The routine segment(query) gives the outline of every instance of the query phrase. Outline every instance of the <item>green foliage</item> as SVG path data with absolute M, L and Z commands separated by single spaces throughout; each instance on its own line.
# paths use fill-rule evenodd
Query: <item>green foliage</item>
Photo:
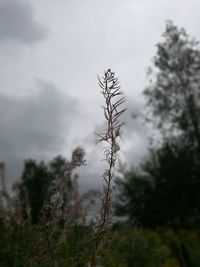
M 156 230 L 138 229 L 125 229 L 111 231 L 108 239 L 104 245 L 100 250 L 100 254 L 102 261 L 102 266 L 107 267 L 170 267 L 179 267 L 184 266 L 182 260 L 181 241 L 187 249 L 192 265 L 185 265 L 187 266 L 200 267 L 200 237 L 198 231 L 192 230 L 182 230 L 174 231 L 168 228 L 164 228 Z M 41 242 L 43 233 L 38 225 L 34 225 L 18 226 L 8 231 L 6 226 L 0 225 L 0 266 L 5 267 L 18 267 L 22 266 L 41 267 L 49 267 L 54 266 L 51 258 L 45 252 L 42 241 Z M 61 242 L 57 246 L 55 252 L 55 258 L 56 266 L 61 267 L 69 266 L 70 267 L 82 267 L 87 266 L 90 258 L 91 242 L 91 227 L 76 226 L 71 230 L 69 235 Z
M 189 38 L 184 29 L 180 29 L 171 22 L 167 22 L 165 33 L 163 34 L 164 40 L 157 45 L 158 49 L 157 54 L 154 59 L 154 68 L 151 82 L 149 87 L 146 88 L 145 93 L 146 98 L 149 109 L 158 128 L 162 130 L 167 137 L 172 136 L 181 136 L 185 142 L 194 148 L 200 148 L 200 108 L 199 104 L 200 96 L 200 52 L 198 43 L 193 39 Z
M 43 242 L 43 237 L 44 233 L 39 226 L 34 225 L 30 226 L 27 225 L 23 227 L 23 226 L 16 227 L 11 230 L 6 228 L 5 226 L 1 225 L 0 232 L 0 244 L 1 248 L 0 255 L 0 266 L 5 267 L 18 267 L 22 266 L 45 267 L 53 266 L 53 260 L 45 250 Z M 55 260 L 60 267 L 64 266 L 68 266 L 75 267 L 84 266 L 85 263 L 88 262 L 90 245 L 89 243 L 90 239 L 88 231 L 86 228 L 76 227 L 71 231 L 69 236 L 62 242 L 56 247 L 55 254 Z
M 30 211 L 31 215 L 32 223 L 37 223 L 39 219 L 40 212 L 46 196 L 47 191 L 51 182 L 59 172 L 61 167 L 64 165 L 65 161 L 60 155 L 52 160 L 48 165 L 43 162 L 38 163 L 34 160 L 30 159 L 25 161 L 24 165 L 24 169 L 21 178 L 20 193 L 21 203 L 25 203 L 27 200 L 30 207 Z
M 35 245 L 39 238 L 39 235 L 36 227 L 29 227 L 28 225 L 24 226 L 20 225 L 21 226 L 14 225 L 13 224 L 12 229 L 2 224 L 1 223 L 0 230 L 0 245 L 1 249 L 0 256 L 0 266 L 10 267 L 17 266 L 15 267 L 25 266 L 29 266 L 27 265 L 31 256 L 35 254 L 36 255 L 39 251 L 38 252 L 39 247 Z
M 132 224 L 141 225 L 139 224 L 145 225 L 149 225 L 151 220 L 152 219 L 148 216 L 153 213 L 150 210 L 150 206 L 151 208 L 154 206 L 152 202 L 152 198 L 154 191 L 153 187 L 146 175 L 142 175 L 138 170 L 131 170 L 124 173 L 124 177 L 121 179 L 116 179 L 115 184 L 116 182 L 117 194 L 117 198 L 115 204 L 115 212 L 117 216 L 128 216 L 128 221 Z
M 138 267 L 142 266 L 147 267 L 155 267 L 160 266 L 166 259 L 170 257 L 170 251 L 168 247 L 164 244 L 157 233 L 149 231 L 144 230 L 136 231 L 131 230 L 127 231 L 121 231 L 113 233 L 112 242 L 110 245 L 109 252 L 107 249 L 106 255 L 110 254 L 112 257 L 113 264 L 105 259 L 105 266 L 125 266 L 129 267 L 133 266 Z M 115 257 L 115 262 L 113 261 Z
M 200 254 L 198 250 L 200 245 L 199 240 L 199 233 L 194 230 L 182 230 L 174 231 L 169 228 L 163 228 L 152 231 L 145 229 L 136 230 L 130 229 L 116 230 L 112 232 L 109 240 L 102 251 L 104 261 L 103 261 L 102 265 L 107 267 L 142 267 L 140 266 L 149 267 L 172 267 L 191 266 L 195 267 L 199 266 L 200 262 L 198 258 Z
M 187 35 L 184 30 L 179 28 L 168 22 L 163 36 L 164 40 L 157 45 L 158 49 L 154 61 L 154 68 L 151 82 L 144 92 L 146 97 L 148 110 L 151 114 L 151 118 L 160 134 L 162 140 L 160 147 L 150 150 L 148 159 L 140 166 L 139 170 L 132 170 L 124 172 L 124 178 L 117 181 L 118 197 L 116 207 L 117 211 L 117 215 L 127 215 L 131 223 L 151 227 L 161 226 L 186 227 L 198 224 L 200 212 L 200 105 L 200 52 L 198 44 Z
M 131 170 L 124 173 L 124 177 L 116 180 L 116 183 L 118 191 L 118 198 L 116 202 L 116 215 L 123 216 L 128 216 L 129 221 L 133 224 L 147 226 L 145 227 L 168 226 L 179 226 L 184 227 L 193 226 L 198 223 L 198 220 L 200 212 L 200 171 L 198 166 L 194 162 L 193 154 L 183 148 L 166 144 L 156 151 L 152 151 L 150 157 L 141 166 L 141 170 Z

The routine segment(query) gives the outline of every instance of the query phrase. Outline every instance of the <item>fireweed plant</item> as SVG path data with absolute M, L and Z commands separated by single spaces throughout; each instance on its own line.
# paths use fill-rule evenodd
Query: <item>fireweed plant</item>
M 101 78 L 98 77 L 99 85 L 102 90 L 101 92 L 104 98 L 105 102 L 105 106 L 103 106 L 104 116 L 106 120 L 106 130 L 102 133 L 96 133 L 98 138 L 97 143 L 102 142 L 106 144 L 104 151 L 104 158 L 107 163 L 107 168 L 104 172 L 102 176 L 104 184 L 103 185 L 103 190 L 101 198 L 101 206 L 95 222 L 94 224 L 92 236 L 92 248 L 91 267 L 97 266 L 98 251 L 102 244 L 103 244 L 107 234 L 108 233 L 112 223 L 112 211 L 111 200 L 113 173 L 117 158 L 117 154 L 120 149 L 117 139 L 120 137 L 122 124 L 120 120 L 122 114 L 124 113 L 125 109 L 122 109 L 121 106 L 125 100 L 119 84 L 118 78 L 115 77 L 115 73 L 109 69 L 103 74 L 105 75 Z
M 11 262 L 12 267 L 14 262 L 20 260 L 20 266 L 49 266 L 56 267 L 68 264 L 68 266 L 76 266 L 77 262 L 81 264 L 89 263 L 89 266 L 96 267 L 99 263 L 100 250 L 105 244 L 106 238 L 112 223 L 111 193 L 113 174 L 119 148 L 118 139 L 120 135 L 122 124 L 119 119 L 125 110 L 120 108 L 124 100 L 117 78 L 109 68 L 105 73 L 103 78 L 99 78 L 99 83 L 105 102 L 103 109 L 106 122 L 106 127 L 105 132 L 97 134 L 98 138 L 97 142 L 105 143 L 104 154 L 104 158 L 107 163 L 107 167 L 102 176 L 103 182 L 103 190 L 101 194 L 98 190 L 91 190 L 81 195 L 78 189 L 78 176 L 75 172 L 78 167 L 85 165 L 85 150 L 78 146 L 72 153 L 71 160 L 65 161 L 59 172 L 52 181 L 46 193 L 46 197 L 40 215 L 40 219 L 38 223 L 33 226 L 30 210 L 29 196 L 27 191 L 22 182 L 16 183 L 13 188 L 15 194 L 10 196 L 4 187 L 0 192 L 0 226 L 8 231 L 8 236 L 2 236 L 11 238 L 10 243 L 0 255 L 0 265 L 5 266 L 1 264 L 1 260 L 6 263 L 8 257 Z M 78 226 L 83 226 L 84 231 L 83 236 L 89 229 L 87 219 L 88 211 L 95 202 L 96 197 L 101 196 L 101 206 L 93 225 L 92 232 L 88 233 L 89 241 L 91 245 L 88 250 L 80 251 L 80 256 L 76 250 L 83 244 L 73 241 L 73 235 Z M 67 251 L 67 247 L 71 241 L 74 246 L 75 252 Z M 34 230 L 33 235 L 27 236 L 25 235 Z M 27 250 L 22 245 L 27 242 Z M 58 257 L 62 251 L 64 256 Z M 22 246 L 25 252 L 21 253 Z M 9 258 L 9 252 L 13 254 Z M 23 193 L 23 198 L 20 197 Z
M 47 196 L 43 208 L 40 221 L 44 235 L 44 240 L 43 248 L 46 248 L 46 251 L 42 253 L 47 255 L 51 261 L 52 266 L 57 266 L 55 254 L 56 247 L 66 236 L 67 232 L 71 230 L 76 220 L 79 215 L 80 208 L 79 203 L 79 194 L 77 186 L 77 182 L 78 176 L 76 173 L 73 176 L 73 171 L 78 167 L 85 165 L 86 162 L 84 158 L 85 156 L 85 151 L 81 147 L 77 147 L 72 153 L 71 161 L 66 161 L 64 165 L 61 167 L 60 171 L 56 176 L 52 182 L 47 193 Z M 62 227 L 63 231 L 58 235 L 60 228 L 61 222 L 64 227 Z
M 46 257 L 46 263 L 49 259 L 49 266 L 55 267 L 59 265 L 57 260 L 56 253 L 58 249 L 68 238 L 68 236 L 73 230 L 76 225 L 85 225 L 85 219 L 89 208 L 95 203 L 94 200 L 99 194 L 99 190 L 91 190 L 81 195 L 78 189 L 78 174 L 74 172 L 77 168 L 86 164 L 84 148 L 78 147 L 73 150 L 71 160 L 69 161 L 65 161 L 65 164 L 61 167 L 60 171 L 53 180 L 48 190 L 46 199 L 44 203 L 40 220 L 41 230 L 43 234 L 41 240 L 41 248 L 40 252 L 41 254 L 29 262 L 30 265 L 35 260 L 34 264 L 40 261 L 40 258 Z

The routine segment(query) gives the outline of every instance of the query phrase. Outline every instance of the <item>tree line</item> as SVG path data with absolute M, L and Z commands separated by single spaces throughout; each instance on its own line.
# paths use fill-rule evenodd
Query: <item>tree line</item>
M 149 84 L 145 89 L 143 93 L 146 101 L 146 118 L 159 133 L 161 144 L 150 148 L 148 157 L 141 163 L 139 167 L 123 171 L 123 178 L 116 178 L 117 197 L 115 203 L 115 212 L 117 216 L 128 216 L 128 222 L 133 225 L 138 225 L 148 227 L 167 226 L 180 227 L 186 227 L 197 226 L 199 221 L 200 207 L 200 51 L 198 42 L 187 34 L 184 29 L 180 29 L 171 22 L 167 22 L 165 31 L 163 34 L 163 40 L 157 44 L 157 52 L 154 58 L 149 79 Z M 49 185 L 64 163 L 64 159 L 60 155 L 47 164 L 43 162 L 38 163 L 34 160 L 26 160 L 21 178 L 21 186 L 20 197 L 22 203 L 24 198 L 23 187 L 27 191 L 31 212 L 32 223 L 37 223 L 39 219 L 40 211 L 42 207 Z

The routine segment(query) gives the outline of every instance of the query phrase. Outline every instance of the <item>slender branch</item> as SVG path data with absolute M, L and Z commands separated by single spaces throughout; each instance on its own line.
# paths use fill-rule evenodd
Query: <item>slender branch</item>
M 92 236 L 93 248 L 91 262 L 91 267 L 96 267 L 97 261 L 98 252 L 101 245 L 105 239 L 107 233 L 110 228 L 111 224 L 111 198 L 113 171 L 116 161 L 117 157 L 117 153 L 120 149 L 116 139 L 120 136 L 120 132 L 122 124 L 120 121 L 120 117 L 126 109 L 119 109 L 121 105 L 124 101 L 124 97 L 122 97 L 118 80 L 115 75 L 109 68 L 105 73 L 103 78 L 101 80 L 98 76 L 99 85 L 102 90 L 102 93 L 105 100 L 105 105 L 103 108 L 104 112 L 104 116 L 107 122 L 107 127 L 105 133 L 100 134 L 96 134 L 98 138 L 97 142 L 106 142 L 107 146 L 104 150 L 105 157 L 108 167 L 103 174 L 104 186 L 103 192 L 101 198 L 101 206 L 93 231 L 93 238 Z

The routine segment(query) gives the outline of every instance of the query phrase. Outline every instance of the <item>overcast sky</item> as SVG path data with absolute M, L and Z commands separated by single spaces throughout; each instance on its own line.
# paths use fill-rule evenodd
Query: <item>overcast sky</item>
M 24 158 L 32 158 L 48 160 L 59 154 L 69 157 L 72 149 L 79 145 L 86 149 L 88 165 L 82 169 L 81 184 L 83 188 L 95 186 L 100 183 L 100 176 L 102 163 L 98 161 L 101 157 L 101 149 L 94 144 L 95 138 L 93 132 L 101 129 L 104 122 L 100 105 L 104 103 L 97 84 L 97 75 L 102 75 L 105 69 L 111 68 L 119 78 L 122 89 L 126 97 L 127 112 L 124 118 L 125 124 L 123 131 L 121 157 L 130 164 L 137 164 L 145 154 L 147 150 L 147 140 L 149 130 L 138 121 L 132 119 L 131 114 L 140 112 L 143 107 L 142 91 L 147 84 L 146 70 L 156 52 L 156 45 L 161 39 L 161 35 L 164 30 L 166 20 L 170 19 L 180 27 L 184 27 L 189 34 L 200 40 L 200 33 L 199 29 L 200 21 L 200 0 L 66 0 L 0 0 L 0 99 L 0 161 L 6 161 L 6 172 L 9 183 L 19 178 Z

